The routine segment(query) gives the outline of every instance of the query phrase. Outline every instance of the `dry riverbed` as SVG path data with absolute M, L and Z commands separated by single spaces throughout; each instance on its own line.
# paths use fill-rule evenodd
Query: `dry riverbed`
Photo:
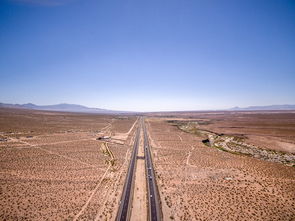
M 242 154 L 246 155 L 260 159 L 285 164 L 289 166 L 295 166 L 295 154 L 267 149 L 264 149 L 258 146 L 245 142 L 245 138 L 231 135 L 221 134 L 198 128 L 198 122 L 197 122 L 180 123 L 176 124 L 179 129 L 185 132 L 191 133 L 204 138 L 203 143 L 208 146 L 217 148 L 221 150 L 236 154 Z

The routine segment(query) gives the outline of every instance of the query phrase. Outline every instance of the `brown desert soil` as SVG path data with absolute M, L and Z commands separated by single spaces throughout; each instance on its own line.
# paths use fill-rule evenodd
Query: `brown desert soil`
M 148 212 L 147 203 L 147 195 L 146 178 L 145 167 L 144 154 L 143 135 L 141 132 L 140 145 L 138 151 L 138 155 L 136 169 L 135 174 L 134 187 L 134 191 L 132 203 L 132 208 L 130 220 L 132 221 L 136 221 L 147 220 L 147 210 Z
M 120 199 L 130 155 L 134 129 L 130 130 L 133 126 L 136 118 L 131 116 L 125 117 L 88 114 L 80 114 L 9 109 L 2 108 L 0 112 L 0 151 L 1 155 L 0 166 L 0 190 L 1 194 L 0 201 L 1 208 L 0 215 L 0 220 L 113 220 L 116 215 L 118 203 Z M 95 139 L 102 135 L 117 134 L 125 134 L 119 145 L 110 139 L 108 143 L 109 154 L 101 150 L 103 141 Z M 111 165 L 111 156 L 115 157 Z
M 270 162 L 243 155 L 231 153 L 207 146 L 202 143 L 203 138 L 195 134 L 187 133 L 181 130 L 172 122 L 176 120 L 189 121 L 187 120 L 213 121 L 212 125 L 206 123 L 201 127 L 223 133 L 255 134 L 261 137 L 270 136 L 274 139 L 286 138 L 284 142 L 293 142 L 295 137 L 294 119 L 295 115 L 284 116 L 267 116 L 267 123 L 263 124 L 262 120 L 255 121 L 260 117 L 250 115 L 248 119 L 239 120 L 244 116 L 237 115 L 238 119 L 226 116 L 205 115 L 200 116 L 163 116 L 156 118 L 148 118 L 149 133 L 152 144 L 155 168 L 157 173 L 158 185 L 161 198 L 164 220 L 293 220 L 295 216 L 295 168 L 279 163 Z M 274 121 L 274 131 L 263 129 L 272 127 L 268 121 Z M 267 143 L 256 141 L 268 149 Z M 277 119 L 285 119 L 289 120 L 279 122 Z M 274 145 L 268 148 L 275 149 Z
M 269 112 L 203 112 L 157 113 L 147 114 L 146 123 L 152 148 L 153 159 L 164 220 L 295 220 L 295 168 L 292 161 L 295 153 L 295 112 Z M 135 131 L 138 124 L 137 116 L 101 115 L 38 111 L 0 108 L 0 206 L 0 220 L 115 220 L 133 146 Z M 138 157 L 134 188 L 132 220 L 147 220 L 147 205 L 144 160 Z M 242 143 L 233 151 L 215 146 L 221 139 Z M 241 149 L 248 146 L 259 152 L 255 155 L 242 153 Z M 138 156 L 143 156 L 142 137 Z M 261 157 L 260 153 L 270 154 L 273 158 Z M 211 137 L 215 143 L 211 144 Z

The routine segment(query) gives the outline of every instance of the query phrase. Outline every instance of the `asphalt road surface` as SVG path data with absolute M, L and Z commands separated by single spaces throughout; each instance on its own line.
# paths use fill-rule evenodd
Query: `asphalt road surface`
M 145 153 L 146 169 L 147 181 L 148 191 L 149 211 L 149 217 L 151 221 L 160 221 L 161 219 L 161 210 L 159 200 L 158 191 L 157 187 L 155 174 L 153 166 L 151 154 L 150 149 L 149 141 L 146 128 L 143 120 L 142 126 L 143 124 L 144 140 L 144 147 Z
M 143 129 L 144 141 L 144 148 L 146 172 L 146 176 L 148 192 L 149 214 L 149 220 L 154 221 L 161 221 L 161 208 L 160 206 L 158 192 L 152 160 L 147 132 L 143 117 L 139 121 L 139 126 L 138 126 L 134 143 L 132 156 L 130 162 L 128 170 L 120 203 L 116 219 L 116 221 L 124 221 L 130 219 L 131 209 L 131 203 L 133 194 L 133 190 L 134 176 L 136 168 L 136 162 L 139 145 L 140 135 L 141 129 Z
M 126 180 L 124 186 L 123 192 L 119 207 L 118 213 L 116 219 L 118 221 L 124 221 L 128 219 L 129 217 L 130 212 L 131 200 L 133 193 L 133 185 L 134 177 L 136 166 L 136 159 L 139 145 L 139 141 L 141 128 L 141 121 L 139 121 L 139 126 L 137 130 L 133 148 L 133 151 L 128 170 Z

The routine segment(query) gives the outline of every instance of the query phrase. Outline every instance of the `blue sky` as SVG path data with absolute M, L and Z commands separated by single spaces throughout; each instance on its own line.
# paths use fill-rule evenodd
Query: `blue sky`
M 88 106 L 112 109 L 145 111 L 218 109 L 239 106 L 279 104 L 295 104 L 295 1 L 273 0 L 234 0 L 230 1 L 212 0 L 130 0 L 123 1 L 105 0 L 0 0 L 0 102 L 11 103 L 25 103 L 30 102 L 38 104 L 74 103 Z

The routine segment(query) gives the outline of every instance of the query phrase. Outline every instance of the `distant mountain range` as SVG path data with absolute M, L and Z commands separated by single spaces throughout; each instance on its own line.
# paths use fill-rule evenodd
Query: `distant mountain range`
M 242 108 L 240 107 L 235 107 L 228 110 L 238 111 L 249 110 L 249 111 L 253 110 L 251 111 L 260 110 L 295 110 L 295 105 L 291 105 L 288 104 L 284 105 L 277 105 L 261 106 L 251 106 Z
M 0 103 L 0 107 L 11 108 L 18 108 L 22 109 L 39 110 L 54 111 L 71 112 L 90 113 L 113 114 L 122 113 L 129 113 L 126 111 L 119 111 L 111 110 L 96 108 L 92 108 L 80 105 L 74 104 L 70 104 L 64 103 L 53 105 L 41 105 L 43 106 L 32 104 L 33 103 L 21 104 L 12 104 Z
M 56 111 L 68 112 L 87 113 L 91 113 L 112 114 L 127 113 L 131 113 L 133 112 L 103 109 L 97 108 L 92 108 L 80 105 L 63 103 L 54 105 L 36 105 L 31 103 L 23 104 L 14 104 L 0 103 L 0 109 L 1 107 L 10 108 L 15 108 L 26 109 L 35 110 Z M 278 105 L 260 106 L 238 107 L 234 107 L 226 110 L 233 111 L 257 111 L 266 110 L 264 111 L 271 110 L 295 110 L 295 105 L 291 105 L 285 104 L 287 105 Z

